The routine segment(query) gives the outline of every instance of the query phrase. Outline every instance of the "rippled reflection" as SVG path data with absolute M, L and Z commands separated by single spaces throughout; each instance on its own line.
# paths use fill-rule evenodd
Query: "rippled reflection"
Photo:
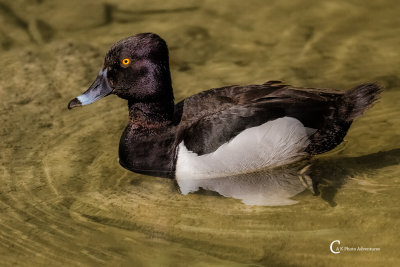
M 310 190 L 314 195 L 316 186 L 309 175 L 309 171 L 310 165 L 301 165 L 297 164 L 279 168 L 269 169 L 257 172 L 236 175 L 234 176 L 213 178 L 201 179 L 192 179 L 189 177 L 177 181 L 181 191 L 184 195 L 198 191 L 202 189 L 216 192 L 223 196 L 242 200 L 243 204 L 250 205 L 271 206 L 288 205 L 298 203 L 290 198 L 302 192 L 306 189 Z

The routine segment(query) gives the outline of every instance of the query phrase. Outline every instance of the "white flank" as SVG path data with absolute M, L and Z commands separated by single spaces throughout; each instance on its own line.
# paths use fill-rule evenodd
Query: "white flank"
M 186 148 L 182 141 L 179 145 L 179 149 L 176 168 L 176 180 L 180 180 L 207 179 L 240 174 L 277 166 L 287 164 L 306 156 L 305 149 L 309 143 L 308 136 L 316 131 L 313 129 L 307 128 L 297 119 L 290 117 L 283 117 L 263 124 L 259 126 L 246 129 L 235 137 L 229 142 L 222 145 L 214 152 L 199 156 Z

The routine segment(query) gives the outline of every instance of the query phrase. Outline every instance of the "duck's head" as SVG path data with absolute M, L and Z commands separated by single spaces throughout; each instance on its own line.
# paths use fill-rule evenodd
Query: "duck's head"
M 86 105 L 94 102 L 110 94 L 114 94 L 124 99 L 130 100 L 134 102 L 155 102 L 168 99 L 172 94 L 172 90 L 169 66 L 168 48 L 164 40 L 155 34 L 149 33 L 141 33 L 122 40 L 113 45 L 107 53 L 105 57 L 104 64 L 93 84 L 81 95 L 71 100 L 68 105 L 69 109 L 80 106 Z

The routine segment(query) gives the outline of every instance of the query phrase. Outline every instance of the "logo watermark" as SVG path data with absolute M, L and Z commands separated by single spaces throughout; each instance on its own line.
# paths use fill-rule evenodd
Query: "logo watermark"
M 354 246 L 341 246 L 341 241 L 339 240 L 335 240 L 330 243 L 330 249 L 331 253 L 335 254 L 339 254 L 342 252 L 378 252 L 382 249 L 376 247 L 372 247 Z

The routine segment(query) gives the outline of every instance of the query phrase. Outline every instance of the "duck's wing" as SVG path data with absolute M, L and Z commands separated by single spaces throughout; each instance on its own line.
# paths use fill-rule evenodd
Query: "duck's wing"
M 175 114 L 177 126 L 177 143 L 183 141 L 187 149 L 199 155 L 207 154 L 213 152 L 243 131 L 251 127 L 255 127 L 275 119 L 285 117 L 291 117 L 300 121 L 305 127 L 315 129 L 314 132 L 326 127 L 328 120 L 333 120 L 338 110 L 338 102 L 345 92 L 328 89 L 319 89 L 295 87 L 276 81 L 270 81 L 261 85 L 233 86 L 208 90 L 185 99 L 176 105 L 176 110 Z

